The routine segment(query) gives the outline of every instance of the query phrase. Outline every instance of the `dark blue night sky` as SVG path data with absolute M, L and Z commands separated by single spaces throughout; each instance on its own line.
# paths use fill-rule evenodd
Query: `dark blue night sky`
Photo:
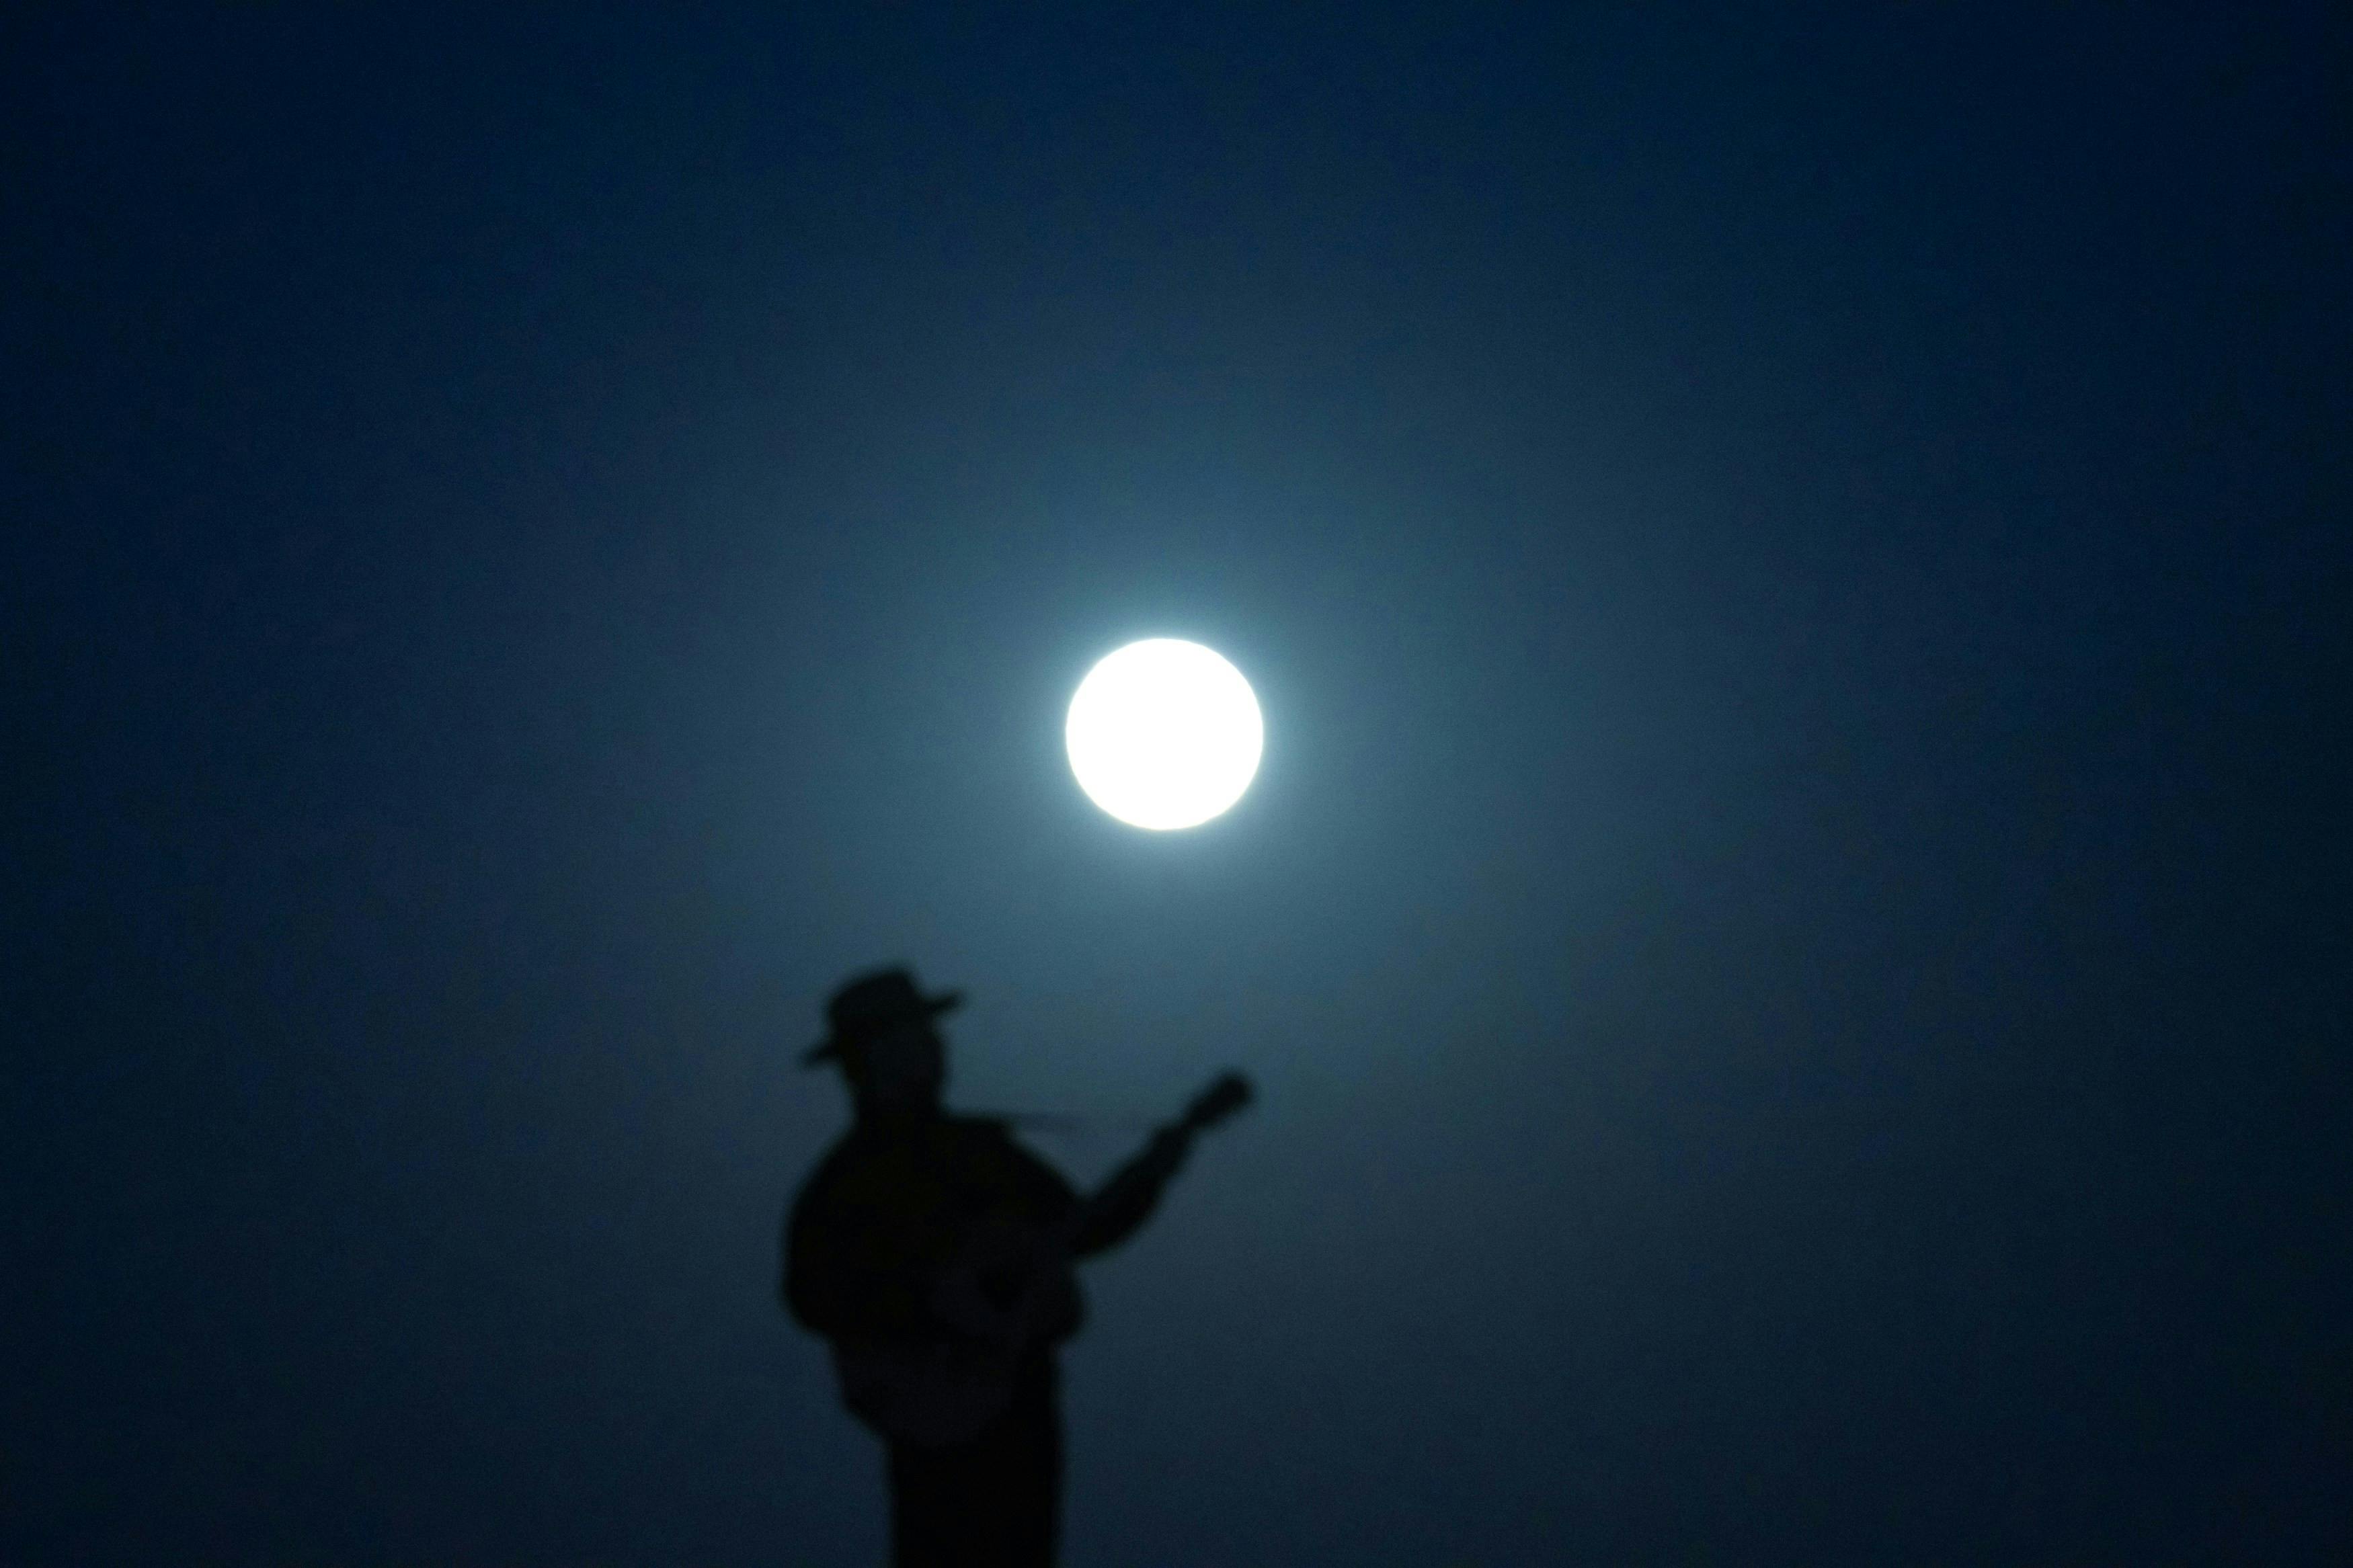
M 870 1563 L 883 1542 L 878 1458 L 774 1296 L 778 1215 L 845 1115 L 838 1083 L 794 1066 L 844 975 L 893 959 L 963 989 L 952 1100 L 1102 1117 L 1035 1146 L 1085 1179 L 1217 1068 L 1249 1068 L 1261 1102 L 1204 1145 L 1150 1229 L 1088 1272 L 1093 1316 L 1068 1358 L 1072 1565 L 2316 1562 L 2353 1558 L 2348 876 L 2353 202 L 2347 13 L 2314 6 L 1715 8 L 740 12 L 47 6 L 0 25 L 0 698 L 7 743 L 0 908 L 0 1558 L 11 1563 Z M 1207 641 L 1250 675 L 1267 713 L 1266 765 L 1235 812 L 1193 833 L 1138 834 L 1091 807 L 1060 757 L 1062 705 L 1094 657 L 1152 634 Z

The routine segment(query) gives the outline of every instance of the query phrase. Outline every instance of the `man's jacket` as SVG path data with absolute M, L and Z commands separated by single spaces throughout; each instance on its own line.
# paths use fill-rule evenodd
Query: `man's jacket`
M 934 1290 L 984 1225 L 1024 1225 L 1045 1232 L 1071 1226 L 1079 1218 L 1081 1199 L 1060 1174 L 1018 1144 L 999 1121 L 943 1114 L 858 1124 L 828 1153 L 805 1184 L 787 1219 L 784 1247 L 783 1297 L 794 1317 L 813 1331 L 835 1341 L 931 1340 L 952 1332 L 934 1310 Z M 1051 1337 L 1064 1339 L 1079 1326 L 1075 1310 Z

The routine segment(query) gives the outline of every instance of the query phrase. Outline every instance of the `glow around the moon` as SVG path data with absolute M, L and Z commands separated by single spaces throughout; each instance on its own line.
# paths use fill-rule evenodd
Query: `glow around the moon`
M 1224 812 L 1242 795 L 1257 771 L 1263 745 L 1263 723 L 1253 691 L 1240 672 L 1219 654 L 1196 643 L 1165 638 L 1134 642 L 1103 658 L 1088 673 L 1071 700 L 1066 722 L 1066 745 L 1073 772 L 1083 791 L 1109 815 L 1132 826 L 1159 831 L 1194 826 Z

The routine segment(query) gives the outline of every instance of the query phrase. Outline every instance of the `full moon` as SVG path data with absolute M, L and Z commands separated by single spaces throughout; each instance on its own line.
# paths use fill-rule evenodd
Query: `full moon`
M 1095 663 L 1078 689 L 1069 708 L 1064 736 L 1071 764 L 1081 787 L 1098 806 L 1124 824 L 1153 830 L 1181 829 L 1199 825 L 1225 812 L 1240 797 L 1255 775 L 1264 742 L 1261 715 L 1251 688 L 1235 667 L 1208 647 L 1181 640 L 1162 638 L 1133 642 Z

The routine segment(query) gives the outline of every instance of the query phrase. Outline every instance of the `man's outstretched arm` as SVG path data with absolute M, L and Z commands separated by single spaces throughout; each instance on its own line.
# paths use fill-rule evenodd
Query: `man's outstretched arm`
M 1249 1079 L 1240 1072 L 1229 1071 L 1219 1076 L 1191 1101 L 1178 1120 L 1159 1131 L 1137 1155 L 1118 1170 L 1088 1202 L 1071 1250 L 1074 1256 L 1084 1257 L 1113 1247 L 1139 1227 L 1154 1210 L 1167 1182 L 1183 1164 L 1197 1133 L 1222 1122 L 1251 1102 L 1255 1092 Z
M 1118 1169 L 1086 1202 L 1087 1214 L 1073 1239 L 1072 1255 L 1084 1258 L 1116 1247 L 1141 1226 L 1155 1210 L 1166 1184 L 1182 1166 L 1189 1153 L 1194 1135 L 1190 1126 L 1179 1123 L 1160 1130 L 1137 1155 Z

